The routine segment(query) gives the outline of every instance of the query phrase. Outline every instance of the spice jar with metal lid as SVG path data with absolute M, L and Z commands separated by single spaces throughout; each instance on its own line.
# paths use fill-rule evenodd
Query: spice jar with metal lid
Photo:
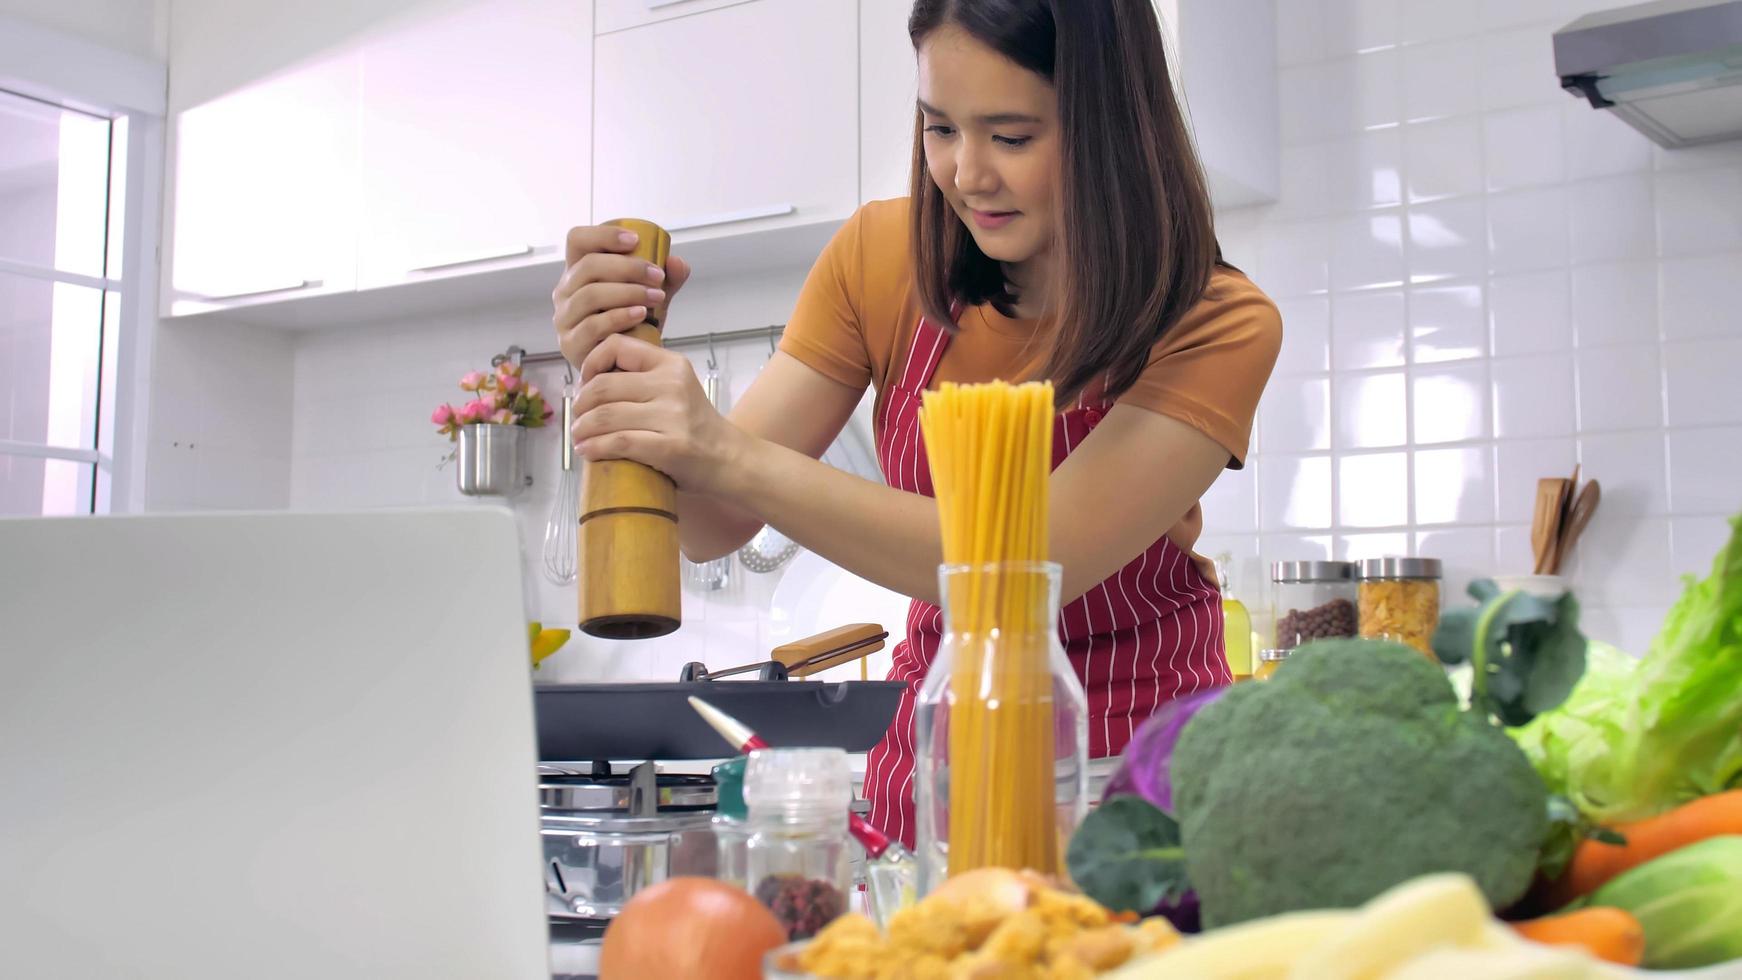
M 1356 636 L 1358 626 L 1353 566 L 1350 562 L 1314 560 L 1310 561 L 1277 561 L 1271 567 L 1273 616 L 1275 625 L 1275 648 L 1290 649 L 1316 639 Z
M 1286 648 L 1271 648 L 1259 651 L 1255 668 L 1252 676 L 1252 680 L 1268 680 L 1292 651 Z
M 848 815 L 852 797 L 847 755 L 841 749 L 759 749 L 750 754 L 745 773 L 744 795 L 748 808 L 750 837 L 747 843 L 748 890 L 774 913 L 793 941 L 810 938 L 845 911 L 852 884 Z
M 1391 639 L 1413 647 L 1428 656 L 1434 656 L 1431 644 L 1440 614 L 1442 564 L 1438 559 L 1389 557 L 1357 562 L 1355 575 L 1358 594 L 1359 630 L 1362 637 Z

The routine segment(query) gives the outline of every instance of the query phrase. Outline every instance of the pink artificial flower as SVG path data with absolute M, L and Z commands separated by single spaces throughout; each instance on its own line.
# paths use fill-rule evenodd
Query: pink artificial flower
M 474 371 L 466 374 L 460 379 L 459 386 L 462 390 L 471 391 L 478 391 L 486 387 L 486 376 L 480 372 Z
M 542 393 L 536 384 L 527 383 L 525 387 L 525 394 L 530 399 L 537 399 L 542 397 Z
M 504 374 L 499 379 L 499 384 L 501 391 L 511 394 L 521 388 L 523 383 L 520 377 L 513 375 Z
M 554 415 L 554 410 L 547 406 L 543 409 L 542 418 L 544 422 L 549 422 Z
M 472 424 L 481 423 L 488 419 L 491 414 L 495 409 L 491 403 L 481 399 L 466 403 L 460 408 L 458 414 L 459 421 L 463 424 Z
M 521 375 L 522 371 L 520 366 L 511 361 L 503 361 L 498 367 L 498 373 L 502 378 L 513 377 L 517 378 Z
M 511 425 L 516 423 L 519 419 L 509 410 L 505 408 L 496 411 L 490 420 L 496 424 L 505 425 Z
M 435 409 L 430 419 L 433 424 L 443 427 L 449 426 L 454 422 L 456 415 L 455 411 L 450 405 L 444 404 Z

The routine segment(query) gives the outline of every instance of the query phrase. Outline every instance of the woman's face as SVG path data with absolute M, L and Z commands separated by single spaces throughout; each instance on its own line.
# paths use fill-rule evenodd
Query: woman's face
M 1059 151 L 1056 97 L 1052 85 L 1041 76 L 1016 64 L 954 25 L 944 25 L 925 37 L 918 48 L 918 97 L 923 119 L 923 149 L 931 176 L 986 256 L 1019 266 L 1046 254 L 1054 239 Z

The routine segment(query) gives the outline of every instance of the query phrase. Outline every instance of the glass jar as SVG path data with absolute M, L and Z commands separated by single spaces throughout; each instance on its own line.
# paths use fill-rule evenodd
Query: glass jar
M 1390 639 L 1413 647 L 1429 657 L 1434 657 L 1431 644 L 1439 620 L 1442 565 L 1437 558 L 1392 558 L 1362 560 L 1356 567 L 1360 636 Z
M 1252 679 L 1261 681 L 1270 679 L 1284 660 L 1289 656 L 1291 650 L 1287 648 L 1270 648 L 1259 651 Z
M 1275 648 L 1290 649 L 1315 639 L 1355 637 L 1358 627 L 1353 564 L 1343 561 L 1281 561 L 1271 564 L 1272 608 L 1275 626 Z
M 743 793 L 743 782 L 747 758 L 740 756 L 714 766 L 712 771 L 717 797 L 715 813 L 711 820 L 717 848 L 717 879 L 748 891 L 748 856 L 747 847 L 750 833 Z
M 1011 562 L 984 566 L 948 565 L 939 570 L 945 629 L 938 652 L 920 688 L 916 706 L 916 807 L 920 897 L 926 895 L 949 875 L 990 865 L 1063 875 L 1066 843 L 1088 807 L 1088 715 L 1085 693 L 1058 637 L 1060 566 L 1050 562 Z
M 846 753 L 838 748 L 761 749 L 751 753 L 746 768 L 744 790 L 750 834 L 746 847 L 748 891 L 772 911 L 793 941 L 809 938 L 847 910 L 852 881 L 848 818 L 851 797 L 851 779 Z

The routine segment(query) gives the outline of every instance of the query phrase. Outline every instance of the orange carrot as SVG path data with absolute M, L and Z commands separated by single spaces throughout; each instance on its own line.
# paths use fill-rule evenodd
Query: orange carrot
M 1510 926 L 1525 939 L 1548 945 L 1580 947 L 1603 960 L 1627 966 L 1639 966 L 1645 952 L 1645 933 L 1636 918 L 1624 910 L 1608 907 L 1591 907 L 1577 911 L 1514 923 Z
M 1742 788 L 1697 799 L 1660 815 L 1612 828 L 1626 838 L 1626 845 L 1614 845 L 1591 839 L 1580 841 L 1562 877 L 1549 884 L 1545 891 L 1546 907 L 1557 908 L 1593 892 L 1611 879 L 1632 868 L 1687 845 L 1715 836 L 1742 833 Z

